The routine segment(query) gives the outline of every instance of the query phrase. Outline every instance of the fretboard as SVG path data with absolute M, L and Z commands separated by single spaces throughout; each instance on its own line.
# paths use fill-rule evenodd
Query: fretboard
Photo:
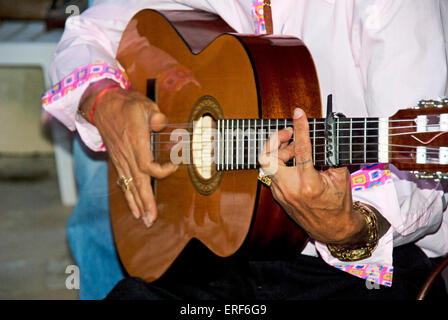
M 371 163 L 379 162 L 379 130 L 380 122 L 378 118 L 336 118 L 331 125 L 325 123 L 325 119 L 308 119 L 310 131 L 310 137 L 312 149 L 312 156 L 314 165 L 320 167 L 336 165 L 345 165 Z M 291 119 L 223 119 L 217 121 L 217 132 L 215 148 L 216 167 L 218 171 L 255 169 L 259 167 L 257 159 L 267 139 L 274 132 L 289 127 L 294 127 Z M 295 165 L 294 157 L 287 165 Z

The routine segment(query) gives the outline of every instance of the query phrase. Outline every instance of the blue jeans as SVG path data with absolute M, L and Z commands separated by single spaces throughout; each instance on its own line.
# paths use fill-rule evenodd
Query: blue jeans
M 80 299 L 86 300 L 103 299 L 124 276 L 124 272 L 121 266 L 114 244 L 109 215 L 108 190 L 107 163 L 105 154 L 92 152 L 83 143 L 77 135 L 74 140 L 73 149 L 75 168 L 75 173 L 78 186 L 79 200 L 72 213 L 67 226 L 68 239 L 72 254 L 80 270 Z

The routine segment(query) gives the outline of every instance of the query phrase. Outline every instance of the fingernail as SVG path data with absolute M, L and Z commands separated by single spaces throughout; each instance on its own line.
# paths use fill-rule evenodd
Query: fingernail
M 140 218 L 140 214 L 138 212 L 134 211 L 132 211 L 133 216 L 137 219 L 139 219 Z
M 151 227 L 152 223 L 152 221 L 149 217 L 148 215 L 145 215 L 142 219 L 144 223 L 147 228 Z
M 294 111 L 294 116 L 293 114 L 294 119 L 298 119 L 303 116 L 304 112 L 302 109 L 298 108 L 297 107 Z

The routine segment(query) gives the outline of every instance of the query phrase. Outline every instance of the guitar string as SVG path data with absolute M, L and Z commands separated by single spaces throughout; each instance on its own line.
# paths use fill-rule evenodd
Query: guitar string
M 248 129 L 259 129 L 257 128 L 267 129 L 268 127 L 272 130 L 276 129 L 276 125 L 271 123 L 270 127 L 268 124 L 262 125 L 249 125 Z M 340 128 L 339 131 L 343 130 L 347 131 L 348 130 L 362 130 L 366 129 L 371 130 L 378 130 L 378 127 L 353 127 L 351 128 Z M 418 127 L 418 123 L 414 125 L 402 126 L 389 126 L 388 129 L 392 130 L 401 129 L 414 128 Z M 167 126 L 165 127 L 183 129 L 188 128 L 188 129 L 196 127 L 192 126 L 186 127 L 180 126 Z M 431 124 L 425 124 L 425 127 L 440 127 L 440 123 L 433 123 Z M 281 124 L 281 126 L 278 126 L 280 130 L 285 129 L 288 127 L 292 127 L 292 125 L 288 125 Z M 334 125 L 342 125 L 349 124 L 351 123 L 337 123 Z M 316 123 L 316 127 L 318 125 L 325 125 L 325 123 L 320 123 Z M 325 131 L 325 129 L 316 129 L 316 131 Z M 310 123 L 311 126 L 314 126 L 314 123 Z M 367 124 L 371 124 L 368 121 Z M 283 126 L 283 128 L 279 127 Z M 362 122 L 364 124 L 366 123 Z M 212 128 L 215 129 L 217 128 Z M 313 130 L 315 129 L 310 129 Z
M 266 132 L 274 132 L 284 130 L 288 128 L 294 129 L 292 127 L 276 128 L 275 126 L 268 129 L 267 126 L 259 126 L 258 128 L 251 126 L 250 128 L 246 128 L 245 131 L 256 131 L 258 136 L 260 134 L 259 131 Z M 378 127 L 374 128 L 368 127 L 360 127 L 356 128 L 338 128 L 337 130 L 338 132 L 357 131 L 378 131 L 379 129 Z M 388 135 L 398 135 L 407 134 L 424 133 L 439 132 L 443 130 L 434 130 L 432 131 L 418 131 L 410 132 L 392 133 Z M 418 128 L 417 124 L 412 126 L 392 127 L 388 127 L 388 131 L 393 130 L 397 130 Z M 169 132 L 151 132 L 151 134 L 155 136 L 162 135 L 171 135 L 173 131 Z M 310 128 L 309 131 L 311 133 L 326 132 L 326 129 L 318 129 Z M 440 129 L 440 124 L 432 124 L 430 125 L 426 125 L 425 128 L 433 128 Z M 233 128 L 225 127 L 221 132 L 229 130 L 237 131 L 243 128 Z M 206 129 L 206 130 L 219 131 L 216 128 Z M 189 132 L 190 135 L 194 133 Z M 202 133 L 196 133 L 201 135 Z M 349 137 L 348 135 L 344 137 Z
M 363 151 L 357 151 L 351 153 L 352 154 L 352 158 L 358 158 L 363 159 L 365 158 L 361 155 L 365 155 Z M 415 155 L 418 153 L 411 151 L 407 152 L 403 151 L 395 151 L 391 150 L 393 151 L 389 151 L 389 154 L 401 154 L 405 153 L 411 155 Z M 440 154 L 437 152 L 427 152 L 426 155 L 436 155 L 437 160 Z M 328 153 L 324 152 L 315 152 L 317 153 L 312 153 L 312 155 L 317 156 L 325 155 Z M 351 152 L 344 151 L 346 152 L 339 152 L 339 155 L 344 155 L 351 154 L 349 153 Z M 372 152 L 368 150 L 366 154 L 371 154 Z M 246 159 L 247 154 L 244 154 L 244 158 Z M 248 155 L 250 159 L 251 158 L 253 157 L 252 155 Z M 257 158 L 260 154 L 258 151 L 257 153 Z M 225 163 L 230 163 L 229 161 L 225 161 Z M 213 158 L 215 157 L 211 156 L 209 157 Z M 388 159 L 394 159 L 392 158 L 394 157 L 390 158 Z M 378 162 L 378 157 L 377 160 Z
M 200 140 L 190 140 L 168 141 L 155 141 L 151 143 L 158 145 L 164 144 L 172 144 L 174 145 L 178 143 L 197 143 L 204 144 L 216 141 L 219 139 L 204 139 L 204 141 Z M 258 142 L 263 141 L 261 142 L 265 142 L 268 140 L 264 137 L 260 138 L 254 138 L 242 139 L 230 139 L 226 138 L 223 140 L 218 140 L 225 143 L 228 141 L 248 142 L 249 143 Z M 338 136 L 339 140 L 344 139 L 354 139 L 375 138 L 379 138 L 381 135 L 354 135 L 350 136 Z M 407 132 L 409 133 L 389 134 L 388 133 L 387 137 L 401 136 L 406 135 L 411 135 L 421 133 L 438 133 L 436 132 Z M 326 136 L 314 136 L 310 139 L 326 139 Z M 198 133 L 197 136 L 203 137 L 203 135 Z M 444 133 L 448 132 L 448 131 L 442 131 L 439 133 Z M 189 137 L 195 135 L 189 134 Z M 213 135 L 209 136 L 213 138 Z M 339 142 L 338 145 L 342 145 Z M 345 145 L 351 145 L 349 143 Z M 167 135 L 170 133 L 166 133 Z M 354 145 L 354 143 L 351 144 Z
M 376 142 L 369 142 L 365 143 L 338 143 L 337 146 L 359 146 L 368 145 L 389 146 L 393 147 L 412 148 L 416 148 L 423 147 L 427 150 L 438 150 L 443 147 L 448 148 L 448 146 L 437 146 L 433 147 L 423 146 L 417 146 L 401 144 L 395 144 Z M 244 150 L 253 149 L 254 142 L 261 142 L 259 141 L 265 142 L 265 140 L 250 140 L 247 146 L 245 144 L 244 148 L 238 148 L 238 150 Z M 174 146 L 180 143 L 181 144 L 190 145 L 189 141 L 183 141 L 176 143 L 170 143 Z M 328 145 L 320 143 L 315 145 L 311 144 L 311 147 L 324 147 Z M 236 146 L 233 148 L 229 148 L 226 144 L 225 149 L 231 150 L 237 150 Z M 290 143 L 294 142 L 290 139 L 289 141 L 283 143 Z M 258 145 L 259 144 L 255 144 L 255 148 L 260 149 Z M 164 143 L 158 143 L 159 146 Z M 249 140 L 238 140 L 241 141 L 247 141 Z M 225 143 L 229 145 L 229 141 Z M 248 145 L 252 143 L 252 146 Z M 164 150 L 160 148 L 159 150 Z M 212 142 L 212 144 L 216 144 Z M 217 149 L 217 147 L 214 148 Z
M 375 152 L 378 153 L 380 152 L 377 150 L 353 150 L 351 151 L 341 150 L 337 152 L 339 153 L 337 154 L 355 154 L 357 153 L 362 154 Z M 436 148 L 431 148 L 433 149 L 427 150 L 430 148 L 426 148 L 425 154 L 430 155 L 438 155 L 440 154 L 440 150 Z M 398 153 L 411 152 L 408 150 L 398 150 L 388 149 L 387 152 L 390 153 Z M 172 151 L 173 150 L 156 149 L 151 151 L 161 153 L 171 153 Z M 241 151 L 246 151 L 250 150 L 254 151 L 255 150 L 251 148 L 246 148 L 242 149 L 238 149 L 239 153 Z M 194 152 L 199 151 L 203 151 L 203 149 L 197 149 L 191 148 L 188 150 Z M 417 147 L 403 146 L 399 146 L 397 147 L 411 149 Z M 234 148 L 234 154 L 237 155 L 238 153 Z M 255 151 L 259 154 L 259 149 L 258 147 Z M 322 154 L 326 153 L 324 150 L 323 152 L 319 152 Z M 311 153 L 314 154 L 320 154 L 317 152 L 315 153 Z M 244 152 L 245 155 L 248 152 Z M 325 145 L 320 145 L 321 147 Z M 386 150 L 382 150 L 380 151 L 384 151 Z
M 336 131 L 340 132 L 347 131 L 378 131 L 380 128 L 353 128 L 351 129 L 347 128 L 340 128 Z M 438 131 L 417 131 L 413 132 L 395 133 L 388 135 L 397 135 L 408 134 L 423 133 L 440 132 Z M 173 132 L 151 132 L 151 134 L 156 136 L 161 135 L 171 135 Z M 397 129 L 402 129 L 415 128 L 418 126 L 409 126 L 405 127 L 400 127 L 388 128 L 388 130 Z M 309 131 L 310 133 L 319 132 L 326 132 L 326 129 L 310 129 Z M 279 128 L 278 130 L 271 128 L 270 132 L 274 132 L 286 129 L 287 128 Z M 437 125 L 432 125 L 430 126 L 426 126 L 426 128 L 441 128 Z M 252 127 L 244 130 L 246 131 L 256 130 Z M 260 127 L 263 131 L 267 132 L 266 127 Z M 233 131 L 237 131 L 239 129 L 234 127 Z M 223 131 L 230 130 L 230 128 L 227 128 Z M 212 128 L 212 130 L 216 131 L 218 129 Z M 202 133 L 195 133 L 198 135 L 202 135 Z M 344 137 L 349 137 L 348 135 Z M 259 131 L 261 130 L 257 130 L 257 132 Z M 193 133 L 188 133 L 191 134 Z
M 226 144 L 231 141 L 238 142 L 244 142 L 250 144 L 254 142 L 266 141 L 265 137 L 260 138 L 236 139 L 229 140 L 227 139 L 223 140 Z M 271 131 L 275 131 L 273 127 L 277 130 L 279 125 L 271 123 L 271 126 L 265 123 L 258 126 L 250 126 L 249 130 L 258 127 L 265 129 L 271 135 Z M 339 139 L 378 138 L 380 135 L 364 135 L 339 136 Z M 382 143 L 348 143 L 350 144 L 339 143 L 338 146 L 376 145 L 380 146 Z M 166 144 L 174 145 L 178 143 L 188 143 L 192 141 L 182 140 L 177 142 L 169 141 L 163 142 L 152 142 L 157 145 Z M 432 147 L 426 147 L 426 155 L 439 154 L 439 147 L 436 148 Z M 340 151 L 339 154 L 350 153 L 361 153 L 365 155 L 368 152 L 373 152 L 366 150 L 352 150 L 352 152 L 348 151 Z M 417 134 L 422 132 L 406 132 L 404 133 L 388 134 L 389 137 L 393 136 Z M 407 149 L 418 148 L 415 146 L 388 144 L 388 146 L 394 147 L 409 148 Z M 388 129 L 396 129 L 413 128 L 418 127 L 416 124 L 411 126 L 391 127 Z M 378 128 L 365 128 L 352 128 L 351 131 L 362 130 L 365 132 L 368 130 L 378 130 Z M 193 143 L 198 143 L 202 144 L 212 142 L 211 138 L 204 141 L 201 140 L 197 141 L 193 141 Z M 170 152 L 172 150 L 156 149 L 152 151 L 159 153 L 166 152 Z M 309 133 L 325 132 L 324 128 L 316 130 L 311 129 Z M 315 127 L 316 124 L 325 124 L 325 122 L 320 122 L 308 121 Z M 440 127 L 440 124 L 427 124 L 426 127 Z M 367 121 L 351 121 L 351 124 L 356 123 L 361 123 L 366 124 Z M 325 139 L 325 137 L 313 135 L 313 139 Z M 154 135 L 167 135 L 172 133 L 151 133 Z M 339 131 L 350 131 L 350 128 L 340 128 Z M 350 124 L 350 121 L 342 121 L 338 124 Z M 193 134 L 189 133 L 189 136 L 193 136 L 198 135 L 202 137 L 202 133 Z M 398 151 L 388 150 L 389 153 L 398 152 L 405 152 L 402 150 Z M 318 145 L 314 145 L 313 148 L 325 146 L 325 145 L 320 144 Z M 402 121 L 411 121 L 409 120 L 388 120 L 397 122 Z M 250 150 L 250 146 L 238 150 Z M 378 121 L 372 120 L 374 121 L 368 121 L 367 123 L 374 122 L 380 122 Z M 429 133 L 433 133 L 436 131 L 429 131 Z M 255 133 L 256 135 L 260 135 L 259 133 Z M 433 152 L 429 150 L 437 150 Z M 193 152 L 196 151 L 193 147 Z M 230 130 L 228 128 L 223 130 Z
M 367 151 L 367 153 L 364 153 L 364 151 L 355 151 L 351 153 L 352 155 L 352 158 L 358 158 L 363 159 L 365 158 L 361 155 L 367 154 L 371 154 L 373 152 L 371 151 Z M 405 153 L 411 155 L 416 155 L 417 153 L 418 152 L 411 151 L 407 152 L 403 151 L 390 150 L 389 153 L 392 154 L 401 154 Z M 320 151 L 318 152 L 312 153 L 312 155 L 318 156 L 325 155 L 328 153 L 324 151 Z M 254 155 L 245 153 L 244 155 L 243 153 L 244 159 L 249 158 L 253 158 L 253 156 Z M 425 154 L 430 155 L 435 155 L 439 156 L 439 152 L 428 152 Z M 338 153 L 340 154 L 338 155 L 343 155 L 350 154 L 350 153 L 349 151 L 342 151 Z M 257 158 L 259 154 L 260 156 L 260 152 L 257 152 Z M 391 159 L 395 159 L 392 157 L 388 158 Z M 239 158 L 237 156 L 233 158 Z M 215 158 L 212 155 L 211 158 Z M 371 158 L 369 159 L 373 159 L 375 158 Z M 226 163 L 229 161 L 225 161 Z M 377 157 L 376 160 L 378 161 Z
M 342 163 L 343 166 L 348 165 L 361 165 L 371 163 L 378 163 L 378 159 L 370 157 L 365 158 L 363 157 L 359 159 L 340 158 L 339 161 L 348 163 Z M 237 165 L 241 170 L 246 169 L 253 169 L 251 168 L 243 168 L 250 166 L 260 166 L 257 160 L 256 164 L 255 162 L 244 163 L 239 163 L 233 162 L 234 169 L 226 168 L 228 169 L 221 169 L 218 171 L 229 171 L 238 170 Z M 189 164 L 183 163 L 179 163 L 178 166 L 186 166 L 193 165 L 198 169 L 207 168 L 215 168 L 215 166 L 224 165 L 229 165 L 232 163 L 222 163 L 218 164 L 213 160 L 211 165 L 195 165 L 193 163 Z M 389 163 L 393 163 L 393 161 L 400 161 L 404 162 L 412 160 L 411 158 L 401 157 L 393 157 L 389 159 Z M 324 159 L 317 159 L 312 163 L 315 165 L 321 165 L 328 166 Z M 435 164 L 439 166 L 445 164 L 441 164 L 435 159 L 427 159 L 428 163 L 427 161 L 424 165 Z M 287 165 L 292 164 L 293 158 L 283 163 Z M 357 159 L 360 162 L 356 162 Z M 416 164 L 414 161 L 412 164 Z
M 254 121 L 259 122 L 262 120 L 266 122 L 271 120 L 271 126 L 275 126 L 275 122 L 278 120 L 279 125 L 284 125 L 285 120 L 287 121 L 287 125 L 292 125 L 293 121 L 292 119 L 219 119 L 217 120 L 223 121 L 227 120 L 232 121 L 246 121 L 250 122 Z M 367 123 L 367 124 L 383 122 L 381 120 L 377 120 L 377 118 L 371 119 L 363 118 L 367 120 L 354 120 L 350 121 L 346 118 L 343 119 L 339 118 L 337 122 L 340 124 L 363 124 Z M 192 128 L 195 126 L 190 122 L 186 123 L 167 123 L 166 125 L 167 127 Z M 415 122 L 417 118 L 409 119 L 391 119 L 387 118 L 387 123 L 396 122 Z M 309 124 L 314 125 L 326 124 L 325 119 L 320 118 L 314 122 L 314 118 L 307 119 Z M 266 123 L 261 124 L 257 123 L 254 127 L 259 127 L 266 126 Z M 440 114 L 435 114 L 432 116 L 440 116 Z

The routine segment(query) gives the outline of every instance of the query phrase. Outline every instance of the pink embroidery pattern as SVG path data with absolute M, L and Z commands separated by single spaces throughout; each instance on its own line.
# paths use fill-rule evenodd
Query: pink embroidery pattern
M 375 265 L 367 264 L 361 265 L 339 264 L 334 266 L 341 270 L 353 275 L 381 285 L 388 286 L 392 286 L 393 271 L 393 267 L 391 267 L 380 265 Z
M 377 163 L 364 166 L 363 168 L 351 174 L 351 179 L 352 191 L 358 191 L 378 187 L 392 182 L 390 170 L 388 170 L 388 164 Z M 392 286 L 393 271 L 393 267 L 383 266 L 384 265 L 362 264 L 357 264 L 353 265 L 349 264 L 337 264 L 333 266 L 357 277 L 382 285 L 387 286 Z
M 254 23 L 254 30 L 255 34 L 266 34 L 266 29 L 264 15 L 264 1 L 252 0 L 252 6 L 251 13 Z
M 126 73 L 118 68 L 111 66 L 105 62 L 97 62 L 78 68 L 58 83 L 52 88 L 45 92 L 42 97 L 42 102 L 44 106 L 48 105 L 63 98 L 70 92 L 76 89 L 85 83 L 87 83 L 93 79 L 97 79 L 110 78 L 116 80 L 124 88 L 130 88 L 130 83 Z
M 390 170 L 388 170 L 388 164 L 371 164 L 373 165 L 368 165 L 361 169 L 351 174 L 351 179 L 352 191 L 358 191 L 381 186 L 392 182 Z

